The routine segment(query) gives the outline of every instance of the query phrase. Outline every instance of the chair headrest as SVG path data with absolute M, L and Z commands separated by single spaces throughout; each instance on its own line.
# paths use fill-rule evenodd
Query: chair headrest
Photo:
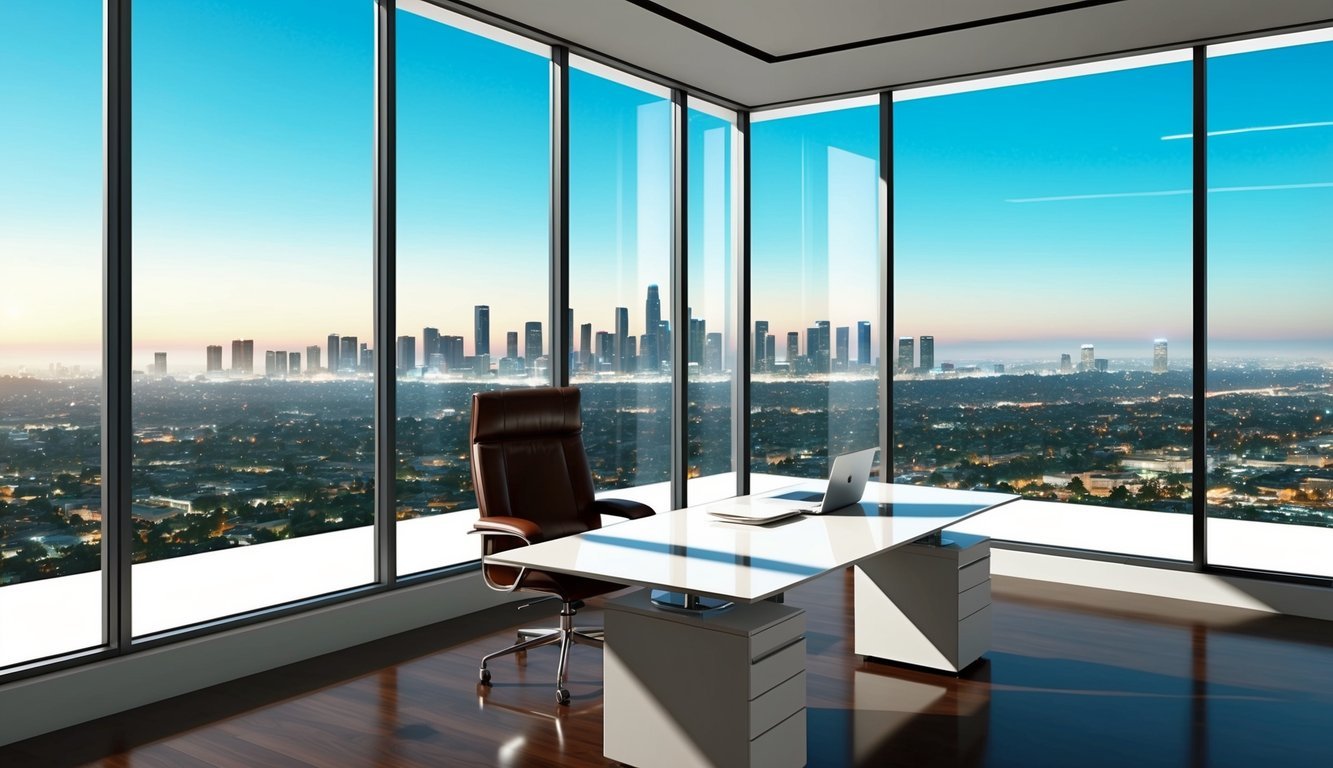
M 474 393 L 472 402 L 471 443 L 542 437 L 557 438 L 581 434 L 580 390 L 573 387 L 555 388 L 512 389 L 503 391 Z

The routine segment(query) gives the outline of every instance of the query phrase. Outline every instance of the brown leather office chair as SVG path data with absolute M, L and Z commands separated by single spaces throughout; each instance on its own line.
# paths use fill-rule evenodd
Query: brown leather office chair
M 591 472 L 583 448 L 579 389 L 567 388 L 520 389 L 472 395 L 471 444 L 472 475 L 481 517 L 470 532 L 482 535 L 484 555 L 600 528 L 602 513 L 635 519 L 655 514 L 649 506 L 625 500 L 595 500 Z M 502 591 L 524 590 L 549 593 L 562 601 L 559 628 L 520 630 L 517 644 L 484 657 L 479 671 L 481 684 L 490 684 L 488 664 L 492 659 L 550 644 L 560 643 L 556 701 L 566 705 L 570 696 L 565 687 L 570 645 L 578 643 L 602 647 L 600 628 L 575 628 L 572 620 L 583 599 L 620 589 L 621 585 L 568 575 L 525 568 L 483 565 L 483 576 L 489 587 Z

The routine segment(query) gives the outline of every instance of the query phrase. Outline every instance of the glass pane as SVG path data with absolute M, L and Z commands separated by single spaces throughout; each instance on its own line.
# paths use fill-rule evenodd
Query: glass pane
M 6 105 L 0 127 L 0 270 L 8 289 L 0 303 L 0 668 L 102 643 L 100 406 L 102 309 L 102 3 L 83 0 L 76 2 L 7 4 L 0 30 L 0 92 Z
M 472 392 L 506 387 L 548 385 L 549 230 L 550 60 L 450 26 L 432 7 L 419 4 L 398 12 L 397 69 L 398 119 L 398 444 L 397 465 L 398 571 L 401 575 L 477 559 L 480 551 L 478 538 L 465 535 L 477 517 L 468 446 Z
M 670 99 L 572 68 L 569 80 L 570 118 L 570 301 L 576 340 L 571 351 L 577 363 L 570 379 L 582 389 L 584 438 L 597 490 L 622 490 L 615 495 L 640 499 L 662 511 L 669 509 L 670 439 L 670 339 L 671 111 Z
M 895 106 L 894 426 L 894 482 L 1016 492 L 1033 501 L 1013 504 L 958 527 L 1013 541 L 1184 560 L 1191 559 L 1192 377 L 1192 161 L 1188 142 L 1167 139 L 1191 128 L 1191 67 L 1186 52 L 1141 62 L 1114 62 L 1091 74 L 1037 73 L 1033 82 L 897 102 Z
M 1270 42 L 1281 47 L 1209 58 L 1208 84 L 1209 262 L 1207 420 L 1209 444 L 1208 557 L 1212 564 L 1333 577 L 1333 401 L 1330 397 L 1333 313 L 1326 289 L 1333 276 L 1333 229 L 1333 95 L 1328 86 L 1333 70 L 1333 44 L 1326 30 L 1323 42 L 1289 46 L 1281 37 Z
M 877 334 L 874 318 L 880 317 L 880 260 L 878 256 L 879 114 L 877 105 L 757 122 L 752 125 L 752 266 L 751 271 L 752 353 L 752 488 L 764 488 L 764 476 L 827 477 L 831 456 L 879 445 Z
M 239 0 L 222 4 L 142 0 L 134 4 L 134 266 L 133 359 L 134 633 L 139 636 L 373 582 L 373 448 L 372 249 L 373 13 L 367 0 Z
M 732 255 L 733 157 L 734 128 L 731 122 L 697 110 L 688 110 L 688 257 L 689 335 L 688 352 L 689 440 L 687 500 L 693 505 L 735 495 L 736 482 L 731 452 L 732 392 L 735 375 L 735 286 Z

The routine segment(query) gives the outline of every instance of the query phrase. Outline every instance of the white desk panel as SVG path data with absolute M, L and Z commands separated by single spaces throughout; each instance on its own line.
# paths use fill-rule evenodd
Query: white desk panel
M 658 588 L 733 601 L 756 602 L 788 590 L 811 579 L 929 535 L 975 515 L 1018 498 L 1012 495 L 877 483 L 868 484 L 861 507 L 819 516 L 801 516 L 762 526 L 721 522 L 707 514 L 708 505 L 678 510 L 512 550 L 484 558 L 489 563 L 567 573 L 624 584 Z M 822 490 L 824 481 L 805 481 L 781 490 Z

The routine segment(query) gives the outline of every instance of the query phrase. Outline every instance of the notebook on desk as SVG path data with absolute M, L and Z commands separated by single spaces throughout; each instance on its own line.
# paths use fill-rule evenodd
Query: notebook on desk
M 825 492 L 797 491 L 770 497 L 746 497 L 708 506 L 708 513 L 724 521 L 750 524 L 762 524 L 801 514 L 818 515 L 858 503 L 864 493 L 877 449 L 867 449 L 834 457 Z

